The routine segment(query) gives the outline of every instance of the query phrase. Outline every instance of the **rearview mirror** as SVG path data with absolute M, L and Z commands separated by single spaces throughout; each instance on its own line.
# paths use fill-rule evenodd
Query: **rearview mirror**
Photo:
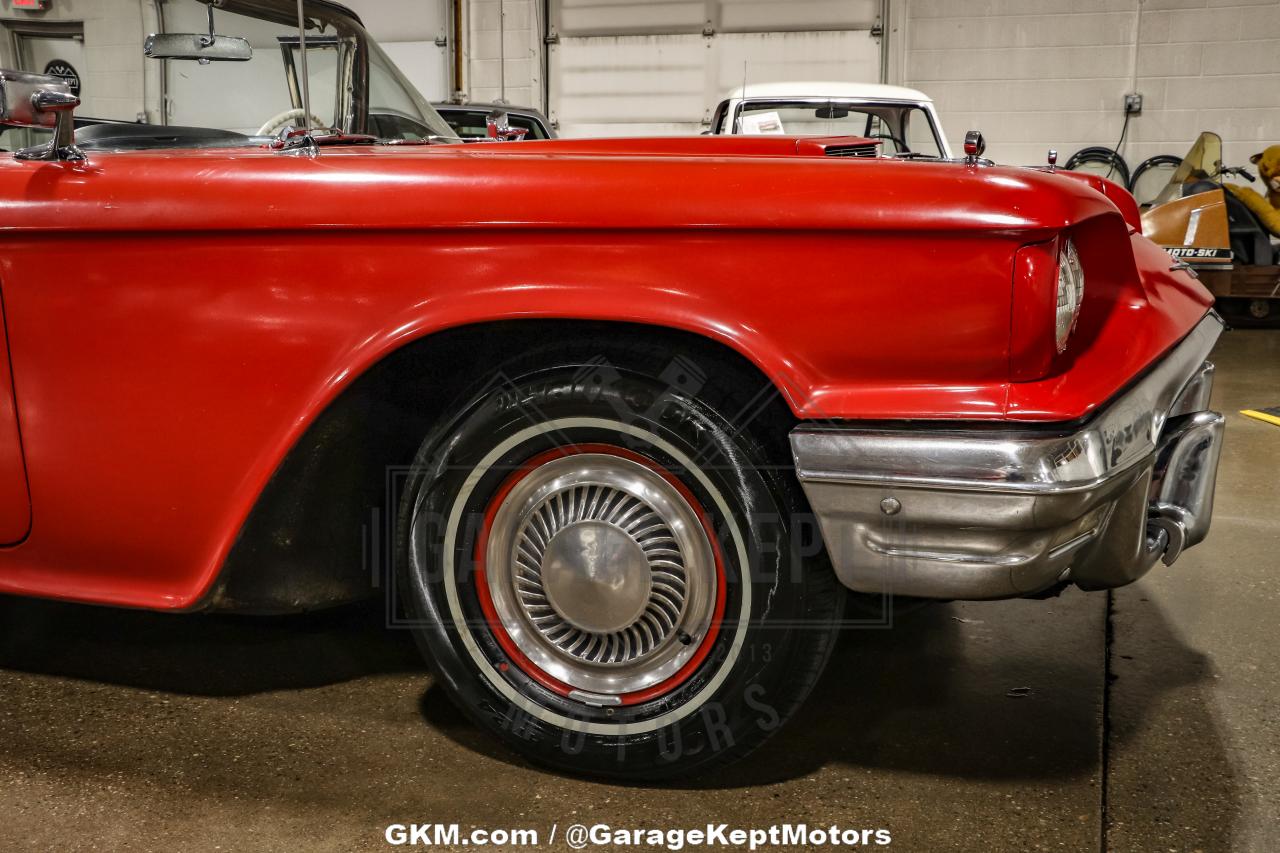
M 848 108 L 833 106 L 819 107 L 815 112 L 816 117 L 820 119 L 840 119 L 847 118 L 850 112 Z
M 62 78 L 9 70 L 0 70 L 0 125 L 6 126 L 54 129 L 53 137 L 48 144 L 25 149 L 16 153 L 15 158 L 26 160 L 83 160 L 85 155 L 74 145 L 74 127 L 73 110 L 81 101 L 71 93 L 69 84 Z
M 149 35 L 143 45 L 144 57 L 160 59 L 194 60 L 204 65 L 214 61 L 249 61 L 254 54 L 248 39 L 217 35 L 215 31 L 213 0 L 203 0 L 208 3 L 207 10 L 208 32 L 200 34 L 184 33 L 162 33 Z
M 147 58 L 160 59 L 192 60 L 205 64 L 212 61 L 249 61 L 253 55 L 253 49 L 246 38 L 206 34 L 178 33 L 160 33 L 147 36 L 142 50 Z

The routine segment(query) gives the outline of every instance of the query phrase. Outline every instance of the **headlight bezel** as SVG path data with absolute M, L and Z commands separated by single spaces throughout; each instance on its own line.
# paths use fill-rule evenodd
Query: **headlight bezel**
M 1077 247 L 1068 235 L 1060 241 L 1058 256 L 1058 269 L 1055 291 L 1054 307 L 1055 315 L 1054 326 L 1056 351 L 1060 354 L 1066 351 L 1072 334 L 1078 323 L 1085 290 L 1085 278 Z

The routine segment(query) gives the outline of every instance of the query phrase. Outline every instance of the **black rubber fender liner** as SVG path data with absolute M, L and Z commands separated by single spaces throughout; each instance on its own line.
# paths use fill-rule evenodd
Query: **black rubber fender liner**
M 1103 165 L 1108 167 L 1108 172 L 1094 172 L 1108 179 L 1116 182 L 1127 188 L 1130 184 L 1131 173 L 1126 161 L 1114 150 L 1105 146 L 1091 146 L 1079 150 L 1072 155 L 1064 166 L 1065 170 L 1082 171 L 1081 167 L 1087 165 Z
M 1162 190 L 1163 186 L 1155 188 L 1155 195 L 1144 191 L 1143 198 L 1139 196 L 1139 183 L 1145 175 L 1155 169 L 1166 167 L 1178 168 L 1182 163 L 1183 158 L 1177 155 L 1167 154 L 1160 154 L 1148 158 L 1140 163 L 1134 170 L 1128 184 L 1128 188 L 1140 205 L 1150 205 L 1154 200 L 1156 195 Z

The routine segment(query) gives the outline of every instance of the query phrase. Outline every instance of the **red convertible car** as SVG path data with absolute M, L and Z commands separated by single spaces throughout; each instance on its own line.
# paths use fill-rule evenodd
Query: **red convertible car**
M 962 160 L 878 157 L 873 140 L 742 137 L 461 144 L 383 58 L 353 15 L 330 3 L 307 3 L 308 50 L 330 50 L 331 131 L 305 130 L 304 106 L 231 116 L 203 125 L 73 127 L 74 98 L 59 80 L 3 71 L 3 122 L 53 135 L 0 161 L 0 332 L 0 592 L 134 608 L 272 613 L 316 609 L 385 593 L 393 620 L 413 631 L 445 690 L 477 723 L 532 759 L 571 771 L 648 779 L 700 771 L 750 752 L 791 716 L 821 674 L 842 621 L 845 590 L 944 599 L 1043 597 L 1070 584 L 1095 591 L 1126 584 L 1205 537 L 1224 419 L 1207 408 L 1213 370 L 1207 358 L 1222 327 L 1201 284 L 1142 235 L 1137 207 L 1121 188 L 1092 176 L 988 164 L 974 138 Z M 162 63 L 270 54 L 297 98 L 295 0 L 223 0 L 216 35 L 160 33 L 147 49 Z M 372 573 L 364 558 L 383 518 L 393 518 L 391 574 Z M 369 136 L 370 116 L 394 114 L 422 132 Z M 243 64 L 185 62 L 183 75 L 216 74 Z M 264 27 L 284 51 L 262 48 Z

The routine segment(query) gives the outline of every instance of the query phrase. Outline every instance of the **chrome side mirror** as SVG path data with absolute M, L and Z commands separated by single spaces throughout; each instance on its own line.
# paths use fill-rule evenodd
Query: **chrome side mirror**
M 73 112 L 80 102 L 62 78 L 9 70 L 0 70 L 0 125 L 7 126 L 53 129 L 53 136 L 48 144 L 19 150 L 15 155 L 18 160 L 81 161 L 86 159 L 84 153 L 75 145 Z
M 966 156 L 966 162 L 970 165 L 978 165 L 981 161 L 982 156 L 985 152 L 986 146 L 985 140 L 981 132 L 977 130 L 969 130 L 964 139 L 963 149 Z
M 518 141 L 523 139 L 528 132 L 527 128 L 513 128 L 510 124 L 508 113 L 501 110 L 496 110 L 486 115 L 486 130 L 487 138 L 491 141 Z

